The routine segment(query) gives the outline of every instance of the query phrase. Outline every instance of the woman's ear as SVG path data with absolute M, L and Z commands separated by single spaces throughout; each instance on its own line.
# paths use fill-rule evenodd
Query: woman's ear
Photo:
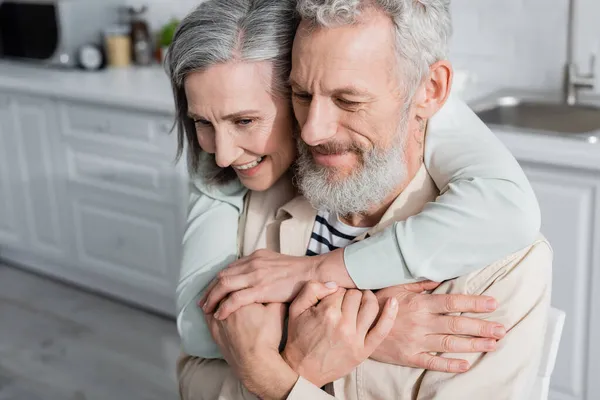
M 453 69 L 450 62 L 446 60 L 442 60 L 437 62 L 431 66 L 429 74 L 422 83 L 419 89 L 416 104 L 416 116 L 422 119 L 427 120 L 434 116 L 437 112 L 445 103 L 450 93 L 453 75 Z

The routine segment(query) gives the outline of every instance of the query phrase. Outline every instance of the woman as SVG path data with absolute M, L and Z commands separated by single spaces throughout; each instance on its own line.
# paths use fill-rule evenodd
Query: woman
M 529 244 L 538 232 L 540 222 L 538 205 L 527 179 L 510 153 L 487 131 L 472 137 L 453 131 L 427 134 L 425 165 L 442 194 L 434 204 L 408 222 L 399 222 L 384 233 L 388 238 L 383 251 L 372 239 L 316 257 L 262 256 L 267 273 L 254 274 L 256 256 L 238 262 L 227 274 L 237 277 L 233 286 L 214 284 L 214 290 L 206 290 L 208 284 L 238 257 L 237 229 L 247 191 L 265 191 L 281 179 L 289 179 L 288 171 L 295 158 L 294 121 L 287 82 L 290 69 L 290 55 L 297 24 L 293 0 L 208 0 L 186 17 L 177 31 L 167 61 L 176 100 L 180 153 L 186 145 L 190 174 L 194 178 L 187 229 L 184 240 L 182 272 L 177 292 L 178 325 L 185 353 L 210 358 L 220 357 L 220 352 L 210 338 L 198 300 L 211 313 L 223 297 L 232 291 L 241 290 L 247 293 L 269 292 L 270 296 L 246 297 L 258 302 L 283 302 L 293 299 L 301 282 L 322 276 L 341 276 L 334 280 L 343 287 L 380 288 L 369 284 L 369 278 L 376 276 L 388 286 L 407 283 L 389 274 L 390 270 L 411 271 L 413 276 L 440 281 L 468 273 Z M 444 334 L 433 324 L 427 327 L 432 334 Z M 514 220 L 522 220 L 522 225 L 515 230 Z

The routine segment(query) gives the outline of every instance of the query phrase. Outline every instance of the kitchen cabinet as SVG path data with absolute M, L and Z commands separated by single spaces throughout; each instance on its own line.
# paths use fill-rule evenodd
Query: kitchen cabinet
M 600 175 L 584 171 L 572 171 L 554 167 L 523 163 L 524 167 L 538 198 L 542 213 L 542 232 L 549 239 L 554 251 L 552 305 L 566 312 L 567 316 L 558 357 L 552 381 L 552 399 L 585 399 L 587 378 L 589 347 L 588 342 L 594 335 L 588 329 L 593 308 L 590 301 L 592 288 L 592 272 L 600 267 L 597 263 L 599 247 L 597 243 L 598 228 L 596 217 L 600 210 L 596 199 L 600 189 Z
M 512 152 L 520 163 L 532 184 L 540 205 L 542 214 L 542 232 L 548 239 L 554 251 L 552 305 L 566 312 L 566 319 L 555 368 L 552 376 L 549 400 L 594 400 L 600 398 L 600 344 L 600 291 L 600 147 L 577 139 L 531 134 L 508 128 L 493 128 L 496 134 Z
M 25 202 L 23 183 L 25 179 L 19 166 L 22 161 L 19 151 L 16 135 L 14 135 L 15 123 L 13 116 L 13 102 L 7 95 L 0 95 L 0 210 L 0 243 L 7 243 L 15 247 L 20 247 L 24 245 L 25 235 L 25 223 L 24 219 L 25 213 L 22 207 Z
M 170 315 L 174 315 L 174 296 L 179 268 L 181 238 L 183 233 L 187 201 L 187 182 L 184 164 L 175 165 L 176 137 L 169 134 L 173 118 L 168 112 L 158 113 L 137 108 L 41 96 L 35 98 L 15 93 L 0 93 L 0 190 L 8 195 L 0 199 L 0 258 L 13 263 Z M 2 99 L 8 99 L 9 106 L 2 107 Z

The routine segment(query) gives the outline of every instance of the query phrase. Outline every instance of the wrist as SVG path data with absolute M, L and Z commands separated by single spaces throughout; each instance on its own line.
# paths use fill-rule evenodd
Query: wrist
M 326 254 L 314 257 L 317 259 L 315 270 L 315 280 L 325 283 L 326 282 L 334 282 L 339 286 L 348 289 L 353 289 L 357 287 L 347 271 L 344 259 L 344 249 L 340 248 Z
M 308 368 L 308 370 L 305 370 L 302 365 L 302 355 L 294 351 L 290 346 L 287 346 L 281 354 L 282 358 L 289 367 L 295 372 L 297 376 L 300 376 L 314 385 L 318 387 L 321 387 L 327 383 L 320 380 L 321 377 L 317 374 L 314 377 L 312 373 L 316 368 Z
M 266 400 L 281 400 L 286 399 L 298 380 L 298 375 L 284 360 L 280 354 L 275 353 L 262 357 L 260 365 L 253 369 L 252 374 L 243 382 L 247 389 L 260 398 Z

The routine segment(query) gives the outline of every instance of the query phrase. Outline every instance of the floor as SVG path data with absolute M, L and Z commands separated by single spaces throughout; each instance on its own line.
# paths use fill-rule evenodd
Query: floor
M 174 321 L 155 316 L 113 301 L 10 267 L 0 265 L 0 400 L 168 400 L 177 398 L 174 370 L 174 363 L 179 351 Z

